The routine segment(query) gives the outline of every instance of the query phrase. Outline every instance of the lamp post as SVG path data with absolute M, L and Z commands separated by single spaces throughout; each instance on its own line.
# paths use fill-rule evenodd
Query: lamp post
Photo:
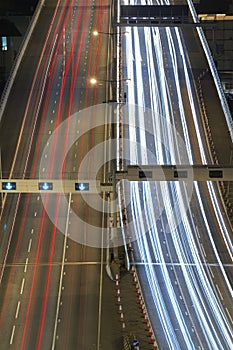
M 121 32 L 122 31 L 118 32 L 104 32 L 96 30 L 95 30 L 92 32 L 93 36 L 97 36 L 96 37 L 100 35 L 100 34 L 103 35 L 107 35 L 111 36 L 118 35 L 126 35 L 130 32 L 127 31 Z

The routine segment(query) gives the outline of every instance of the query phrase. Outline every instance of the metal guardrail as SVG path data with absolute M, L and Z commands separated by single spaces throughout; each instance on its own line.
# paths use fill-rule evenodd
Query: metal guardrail
M 197 28 L 197 31 L 204 51 L 211 71 L 216 87 L 220 100 L 222 107 L 226 120 L 228 126 L 229 132 L 232 141 L 233 143 L 233 121 L 226 99 L 218 73 L 210 50 L 202 28 Z M 199 21 L 194 5 L 192 1 L 193 0 L 187 0 L 191 14 L 195 23 Z

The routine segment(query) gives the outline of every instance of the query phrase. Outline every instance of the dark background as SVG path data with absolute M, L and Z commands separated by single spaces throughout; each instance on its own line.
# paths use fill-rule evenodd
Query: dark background
M 228 14 L 230 13 L 229 6 L 232 5 L 233 5 L 233 0 L 201 0 L 200 3 L 201 4 L 196 6 L 196 7 L 199 13 L 203 12 L 204 13 L 224 13 Z
M 14 14 L 21 14 L 28 15 L 32 14 L 38 1 L 39 0 L 0 0 L 0 15 L 3 15 L 7 13 Z M 201 0 L 200 4 L 196 6 L 198 12 L 201 13 L 230 13 L 229 6 L 233 4 L 233 0 Z
M 33 13 L 36 6 L 38 2 L 38 0 L 0 0 L 0 16 L 6 15 L 9 14 L 15 14 L 30 15 Z

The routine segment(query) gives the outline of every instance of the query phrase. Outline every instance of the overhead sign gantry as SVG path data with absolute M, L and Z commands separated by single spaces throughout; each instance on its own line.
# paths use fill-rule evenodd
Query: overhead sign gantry
M 117 184 L 120 180 L 137 181 L 199 181 L 204 182 L 209 181 L 213 181 L 217 182 L 222 181 L 233 181 L 233 166 L 213 165 L 150 165 L 145 166 L 131 165 L 133 166 L 128 166 L 126 171 L 117 171 L 114 177 Z M 94 194 L 114 191 L 114 186 L 112 182 L 102 183 L 98 180 L 88 179 L 78 180 L 55 180 L 23 179 L 1 179 L 0 182 L 1 183 L 0 192 L 23 193 L 83 193 Z
M 204 23 L 202 22 L 194 23 L 191 16 L 188 5 L 120 5 L 120 15 L 116 24 L 121 27 L 133 26 L 144 27 L 173 27 L 177 26 L 181 27 L 186 26 L 193 27 L 210 25 L 210 23 Z

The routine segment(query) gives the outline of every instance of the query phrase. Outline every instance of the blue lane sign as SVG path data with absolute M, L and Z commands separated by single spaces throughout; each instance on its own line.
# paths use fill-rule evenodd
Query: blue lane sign
M 140 346 L 139 345 L 139 341 L 137 339 L 133 339 L 132 344 L 134 347 Z
M 89 183 L 75 183 L 75 190 L 80 191 L 88 191 L 89 189 Z
M 39 190 L 46 191 L 53 190 L 53 183 L 51 182 L 39 182 Z
M 8 190 L 6 191 L 16 190 L 16 182 L 2 182 L 2 190 Z

